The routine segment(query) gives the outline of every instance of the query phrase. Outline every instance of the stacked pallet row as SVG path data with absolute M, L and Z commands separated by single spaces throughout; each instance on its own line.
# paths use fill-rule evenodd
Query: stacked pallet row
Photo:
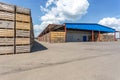
M 31 10 L 23 8 L 19 7 L 16 7 L 16 53 L 30 52 L 30 37 L 31 25 L 31 21 L 30 14 L 31 16 L 30 11 Z
M 111 41 L 115 41 L 114 36 L 115 35 L 104 34 L 100 34 L 100 41 L 105 42 Z M 97 41 L 99 41 L 99 38 L 97 36 Z
M 65 41 L 66 35 L 65 37 L 66 33 L 64 32 L 58 32 L 52 31 L 38 38 L 39 40 L 40 41 L 54 43 L 64 43 Z
M 40 41 L 46 42 L 50 42 L 50 33 L 48 33 L 44 35 L 43 36 L 38 38 Z
M 103 34 L 102 33 L 100 37 L 101 41 L 108 41 L 106 42 L 111 41 L 115 41 L 114 36 L 114 35 Z
M 15 25 L 14 21 L 15 19 L 14 14 L 15 16 L 14 12 L 15 14 L 15 10 L 13 5 L 7 5 L 3 3 L 0 3 L 0 54 L 9 54 L 14 53 L 14 38 L 15 40 L 14 36 L 15 38 L 14 33 L 15 33 L 14 30 L 14 25 L 15 27 L 14 23 Z
M 65 32 L 53 32 L 49 33 L 51 34 L 51 43 L 64 43 L 65 41 Z
M 32 20 L 31 15 L 31 13 L 29 9 L 18 7 L 14 5 L 4 4 L 6 3 L 0 3 L 0 54 L 5 54 L 12 53 L 16 54 L 17 53 L 23 53 L 30 52 L 34 39 L 33 28 Z

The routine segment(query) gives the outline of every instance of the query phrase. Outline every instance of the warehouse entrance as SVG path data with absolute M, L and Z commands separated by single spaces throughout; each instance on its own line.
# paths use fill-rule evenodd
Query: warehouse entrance
M 83 36 L 83 41 L 86 42 L 87 40 L 87 36 Z

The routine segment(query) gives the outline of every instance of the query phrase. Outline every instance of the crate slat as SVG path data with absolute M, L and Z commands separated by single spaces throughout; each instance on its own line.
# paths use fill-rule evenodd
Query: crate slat
M 19 7 L 17 7 L 16 10 L 16 12 L 26 14 L 30 14 L 30 9 Z
M 17 21 L 30 22 L 30 16 L 28 15 L 20 14 L 16 13 L 16 19 Z
M 14 13 L 5 12 L 1 12 L 0 10 L 0 19 L 9 20 L 14 20 Z
M 17 53 L 27 52 L 25 53 L 30 52 L 30 45 L 25 45 L 27 46 L 16 46 L 16 53 Z
M 0 37 L 14 37 L 14 30 L 4 29 L 0 29 Z
M 14 45 L 14 38 L 0 38 L 0 45 Z
M 14 46 L 0 46 L 0 54 L 5 54 L 10 53 L 14 53 Z
M 0 10 L 8 11 L 13 12 L 14 12 L 14 5 L 11 5 L 3 3 L 0 2 Z
M 0 20 L 0 28 L 14 28 L 14 22 L 10 21 L 6 21 Z
M 19 45 L 30 44 L 30 38 L 16 38 L 16 45 Z
M 30 27 L 30 23 L 28 23 L 16 22 L 16 29 L 28 30 L 32 29 Z
M 16 36 L 23 37 L 30 37 L 30 31 L 18 30 L 16 30 Z

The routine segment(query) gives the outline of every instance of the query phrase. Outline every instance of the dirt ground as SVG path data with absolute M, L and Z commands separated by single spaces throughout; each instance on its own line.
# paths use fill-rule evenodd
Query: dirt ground
M 42 42 L 40 43 L 37 41 L 36 41 L 34 47 L 33 45 L 32 53 L 23 54 L 11 55 L 1 55 L 0 58 L 0 80 L 120 80 L 120 42 L 83 42 L 65 43 L 51 44 Z

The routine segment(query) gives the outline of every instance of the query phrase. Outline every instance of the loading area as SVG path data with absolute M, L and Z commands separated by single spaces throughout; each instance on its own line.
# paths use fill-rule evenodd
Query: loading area
M 116 33 L 115 29 L 109 28 L 109 27 L 97 24 L 89 23 L 66 23 L 62 25 L 54 24 L 50 24 L 43 30 L 38 37 L 39 42 L 40 41 L 52 43 L 57 43 L 72 42 L 93 42 L 102 41 L 100 42 L 107 41 L 116 41 Z

